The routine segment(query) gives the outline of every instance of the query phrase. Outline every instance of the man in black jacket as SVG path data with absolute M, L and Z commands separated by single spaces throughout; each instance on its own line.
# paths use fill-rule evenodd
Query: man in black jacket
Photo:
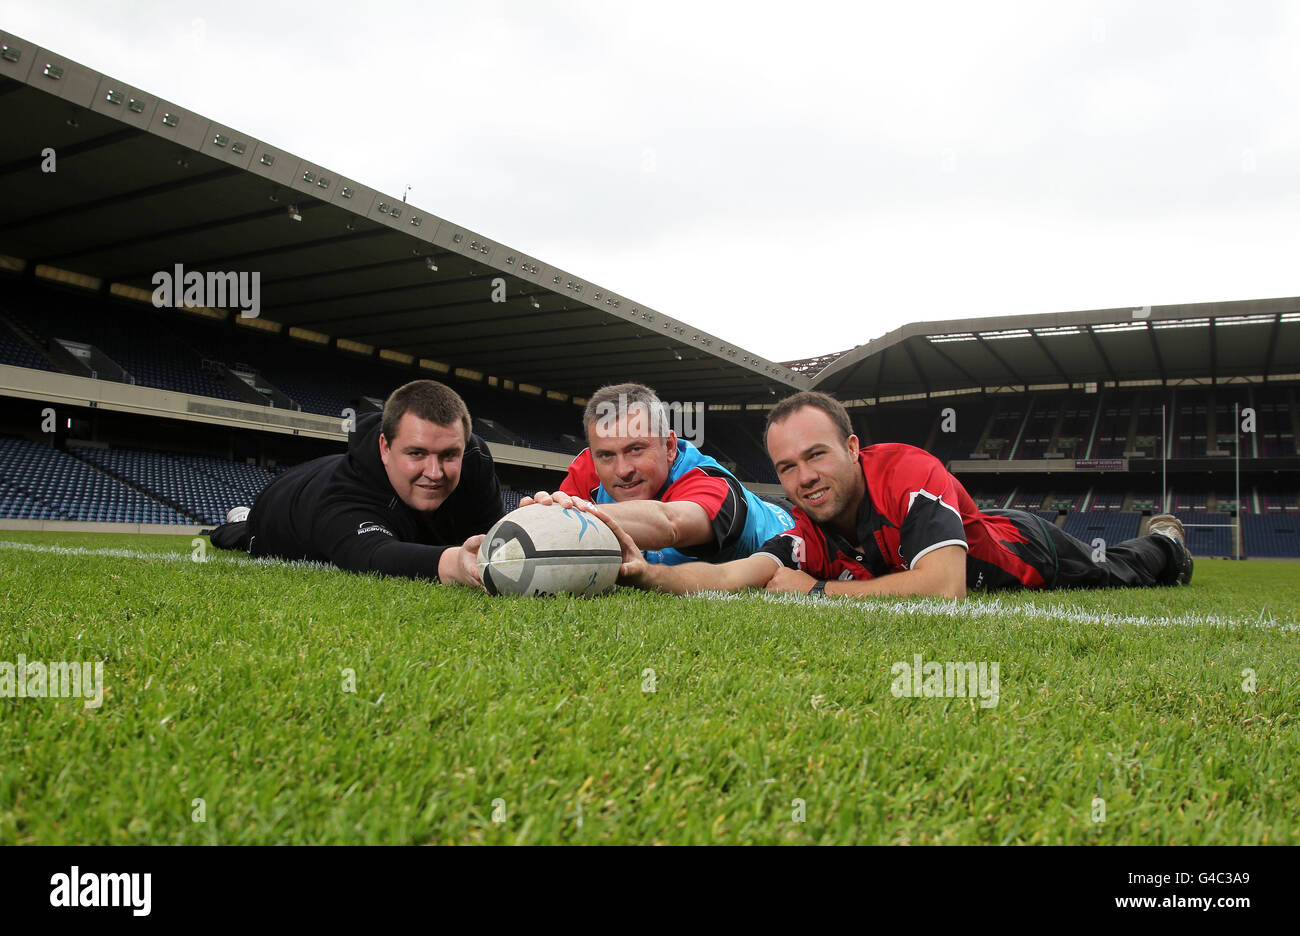
M 279 476 L 261 492 L 244 522 L 227 523 L 212 532 L 213 546 L 246 550 L 250 555 L 330 562 L 343 570 L 429 579 L 481 587 L 476 554 L 485 532 L 504 514 L 499 485 L 486 444 L 471 432 L 471 418 L 461 396 L 437 381 L 417 379 L 391 393 L 382 413 L 359 417 L 346 454 L 326 456 L 297 466 Z

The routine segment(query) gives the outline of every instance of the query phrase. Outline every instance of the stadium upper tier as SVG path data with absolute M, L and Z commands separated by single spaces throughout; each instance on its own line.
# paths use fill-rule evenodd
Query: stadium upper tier
M 848 351 L 823 357 L 830 362 L 813 376 L 813 386 L 844 399 L 883 400 L 1003 387 L 1033 390 L 1103 381 L 1122 385 L 1189 380 L 1219 381 L 1229 378 L 1281 381 L 1300 379 L 1300 297 L 1051 313 L 915 323 L 898 329 Z

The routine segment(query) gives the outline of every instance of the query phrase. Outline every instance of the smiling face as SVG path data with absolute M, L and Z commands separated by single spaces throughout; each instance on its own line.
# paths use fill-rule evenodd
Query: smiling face
M 390 483 L 401 500 L 414 510 L 424 512 L 436 510 L 455 489 L 459 481 L 466 439 L 463 426 L 460 422 L 445 426 L 423 419 L 408 411 L 400 418 L 395 438 L 390 443 L 381 432 L 379 439 L 380 456 Z
M 644 406 L 632 405 L 617 419 L 602 419 L 588 424 L 588 441 L 595 469 L 602 485 L 615 502 L 654 499 L 667 480 L 670 468 L 677 455 L 677 435 L 671 429 L 665 438 L 656 434 Z
M 817 523 L 829 526 L 847 534 L 853 534 L 858 509 L 865 491 L 865 480 L 858 460 L 859 444 L 855 434 L 845 439 L 827 412 L 812 406 L 804 406 L 769 427 L 767 438 L 768 451 L 787 497 Z

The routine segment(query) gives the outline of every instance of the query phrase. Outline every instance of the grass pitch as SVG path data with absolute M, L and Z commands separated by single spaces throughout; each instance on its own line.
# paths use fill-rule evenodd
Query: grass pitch
M 669 597 L 627 591 L 594 600 L 493 598 L 467 590 L 251 560 L 215 550 L 192 562 L 190 537 L 0 532 L 0 661 L 103 661 L 103 703 L 89 710 L 81 698 L 0 698 L 0 844 L 147 843 L 1297 843 L 1300 832 L 1300 564 L 1198 561 L 1193 587 L 1177 590 L 1028 593 L 942 601 Z M 922 660 L 999 664 L 997 705 L 972 698 L 896 697 L 893 666 Z

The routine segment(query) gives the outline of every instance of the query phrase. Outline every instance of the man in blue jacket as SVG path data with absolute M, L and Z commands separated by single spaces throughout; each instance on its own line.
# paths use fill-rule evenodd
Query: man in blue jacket
M 638 383 L 604 386 L 589 399 L 583 418 L 589 447 L 574 459 L 558 491 L 522 499 L 521 505 L 536 502 L 571 506 L 576 498 L 601 505 L 630 535 L 649 563 L 676 565 L 692 561 L 723 562 L 750 556 L 768 540 L 794 524 L 789 511 L 751 492 L 727 469 L 670 428 L 666 408 L 652 389 Z

